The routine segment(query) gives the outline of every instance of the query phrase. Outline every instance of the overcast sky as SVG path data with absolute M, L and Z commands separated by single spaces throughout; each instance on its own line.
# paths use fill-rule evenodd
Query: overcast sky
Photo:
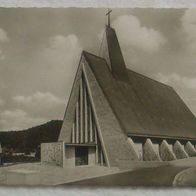
M 105 9 L 40 9 L 36 8 L 30 9 L 12 8 L 6 9 L 0 8 L 0 131 L 13 130 L 18 130 L 34 126 L 43 123 L 52 119 L 62 119 L 80 56 L 82 49 L 98 54 L 103 30 L 106 23 Z M 178 9 L 114 9 L 112 13 L 111 20 L 112 25 L 116 30 L 125 59 L 128 68 L 141 73 L 170 85 L 175 89 L 189 107 L 194 114 L 196 114 L 196 10 Z

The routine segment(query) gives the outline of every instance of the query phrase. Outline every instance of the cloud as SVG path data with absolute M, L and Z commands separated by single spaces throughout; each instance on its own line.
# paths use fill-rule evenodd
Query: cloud
M 188 51 L 191 51 L 196 52 L 194 51 L 196 48 L 196 10 L 194 9 L 187 9 L 181 19 L 182 25 L 182 30 L 186 37 L 185 38 L 186 41 L 188 45 L 187 45 L 188 47 L 186 48 L 191 49 Z
M 3 43 L 10 41 L 9 40 L 9 39 L 6 32 L 5 33 L 5 29 L 4 31 L 1 27 L 0 30 L 0 44 Z M 2 50 L 0 47 L 0 60 L 4 60 L 5 59 L 5 55 L 4 55 Z
M 0 98 L 0 107 L 5 105 L 5 101 L 4 100 Z
M 66 101 L 63 100 L 49 92 L 37 92 L 32 95 L 26 96 L 22 95 L 14 96 L 12 99 L 13 103 L 12 103 L 14 107 L 13 108 L 0 111 L 0 125 L 1 131 L 14 130 L 19 130 L 39 125 L 48 121 L 55 119 L 62 119 L 64 113 Z M 0 107 L 1 105 L 1 98 L 0 100 Z
M 20 95 L 13 97 L 14 102 L 15 102 L 19 104 L 24 105 L 26 107 L 32 106 L 35 107 L 35 106 L 44 108 L 45 107 L 54 107 L 52 106 L 61 104 L 60 105 L 64 103 L 65 102 L 51 93 L 49 92 L 36 92 L 36 93 L 30 96 L 26 96 Z
M 36 54 L 32 63 L 34 65 L 27 71 L 25 76 L 27 81 L 24 86 L 24 78 L 21 84 L 25 87 L 21 90 L 14 89 L 14 95 L 9 100 L 9 107 L 8 112 L 0 111 L 0 119 L 1 121 L 0 126 L 0 130 L 21 129 L 25 127 L 31 126 L 35 126 L 41 123 L 54 119 L 62 119 L 64 114 L 66 105 L 71 89 L 73 80 L 79 61 L 82 49 L 82 48 L 76 35 L 71 34 L 67 36 L 57 35 L 49 37 L 43 48 L 43 44 Z M 31 89 L 29 89 L 29 85 L 31 85 Z M 17 94 L 15 94 L 16 92 L 21 92 Z M 29 83 L 30 80 L 33 83 Z M 26 90 L 26 86 L 28 89 Z
M 9 39 L 6 32 L 4 32 L 6 31 L 1 28 L 0 29 L 0 42 L 8 42 L 9 40 Z
M 13 100 L 14 104 L 19 108 L 21 108 L 29 113 L 34 116 L 44 117 L 44 118 L 49 120 L 54 119 L 61 119 L 62 117 L 62 112 L 64 112 L 66 101 L 56 96 L 49 92 L 37 92 L 32 95 L 28 96 L 21 95 L 15 96 L 14 95 Z
M 62 48 L 66 50 L 66 51 L 70 50 L 75 49 L 75 48 L 78 44 L 78 40 L 77 36 L 73 34 L 69 34 L 69 35 L 65 37 L 66 36 L 60 35 L 56 35 L 49 38 L 49 48 L 53 49 L 57 49 Z
M 48 60 L 47 62 L 50 64 L 58 62 L 62 62 L 60 61 L 62 60 L 64 67 L 66 64 L 64 63 L 71 63 L 71 64 L 76 61 L 74 60 L 77 59 L 79 55 L 82 50 L 81 45 L 80 47 L 79 41 L 76 35 L 72 34 L 71 34 L 67 36 L 66 37 L 62 35 L 57 35 L 50 37 L 49 36 L 49 41 L 48 45 L 43 52 L 44 58 L 45 56 Z M 53 64 L 54 67 L 58 65 L 54 64 Z
M 5 55 L 4 55 L 2 50 L 0 48 L 0 60 L 4 60 L 5 59 Z
M 156 77 L 157 80 L 166 84 L 171 84 L 169 85 L 175 86 L 182 87 L 182 86 L 188 89 L 193 90 L 195 91 L 196 89 L 196 78 L 192 78 L 183 76 L 180 76 L 180 75 L 176 73 L 172 73 L 167 75 L 166 74 L 158 73 Z
M 18 130 L 28 128 L 33 126 L 36 125 L 46 122 L 46 119 L 41 118 L 37 118 L 29 116 L 26 112 L 20 109 L 15 109 L 17 110 L 6 110 L 0 113 L 0 126 L 2 131 L 13 130 Z
M 42 51 L 39 51 L 39 55 L 36 59 L 36 60 L 35 64 L 38 66 L 36 70 L 34 70 L 39 78 L 39 83 L 41 83 L 42 88 L 47 88 L 48 90 L 50 85 L 50 89 L 56 89 L 60 92 L 63 92 L 68 93 L 64 96 L 68 96 L 71 89 L 72 84 L 78 65 L 80 57 L 82 51 L 82 47 L 79 41 L 77 36 L 73 34 L 72 34 L 65 36 L 61 35 L 57 35 L 49 37 L 47 45 L 44 47 Z M 39 73 L 36 72 L 39 70 Z
M 134 47 L 145 52 L 149 53 L 153 53 L 157 51 L 163 45 L 167 42 L 166 38 L 158 31 L 152 28 L 147 28 L 149 27 L 142 26 L 138 18 L 132 15 L 125 15 L 118 17 L 112 24 L 112 25 L 116 30 L 118 34 L 119 39 L 122 46 L 123 47 Z

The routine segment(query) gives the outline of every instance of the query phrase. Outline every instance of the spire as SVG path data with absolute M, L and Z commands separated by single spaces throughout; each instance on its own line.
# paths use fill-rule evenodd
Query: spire
M 108 18 L 108 25 L 110 28 L 110 14 L 112 11 L 113 10 L 108 8 L 108 13 L 107 11 L 106 15 Z
M 110 13 L 112 12 L 111 8 L 106 14 L 108 17 L 108 26 L 107 24 L 105 30 L 99 53 L 101 57 L 105 58 L 105 59 L 107 62 L 112 73 L 117 79 L 125 81 L 129 80 L 128 74 L 126 68 L 126 67 L 123 56 L 121 50 L 118 40 L 115 30 L 116 29 L 111 28 L 110 23 Z

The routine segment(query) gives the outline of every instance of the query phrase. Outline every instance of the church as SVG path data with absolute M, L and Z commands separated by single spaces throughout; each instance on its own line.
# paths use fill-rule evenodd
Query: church
M 107 167 L 116 167 L 121 168 L 125 165 L 130 165 L 136 161 L 156 161 L 160 162 L 167 161 L 171 161 L 196 156 L 196 118 L 173 88 L 143 75 L 128 69 L 125 63 L 115 30 L 111 27 L 109 18 L 106 26 L 99 56 L 90 53 L 86 51 L 82 52 L 80 60 L 65 113 L 63 123 L 57 143 L 41 143 L 41 162 L 46 163 L 52 163 L 62 167 L 66 167 L 71 168 L 81 166 L 92 166 L 97 165 Z

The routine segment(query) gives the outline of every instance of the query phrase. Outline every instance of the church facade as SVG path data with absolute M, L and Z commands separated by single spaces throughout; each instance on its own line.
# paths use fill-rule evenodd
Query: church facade
M 101 47 L 101 51 L 99 56 L 83 51 L 81 57 L 66 110 L 58 142 L 41 144 L 41 161 L 45 163 L 52 163 L 64 167 L 74 167 L 84 165 L 90 166 L 97 165 L 108 167 L 116 167 L 121 168 L 125 165 L 129 165 L 136 161 L 169 161 L 187 158 L 191 156 L 196 156 L 196 118 L 178 95 L 173 88 L 128 69 L 125 64 L 124 60 L 115 30 L 108 24 L 105 29 L 105 33 Z

